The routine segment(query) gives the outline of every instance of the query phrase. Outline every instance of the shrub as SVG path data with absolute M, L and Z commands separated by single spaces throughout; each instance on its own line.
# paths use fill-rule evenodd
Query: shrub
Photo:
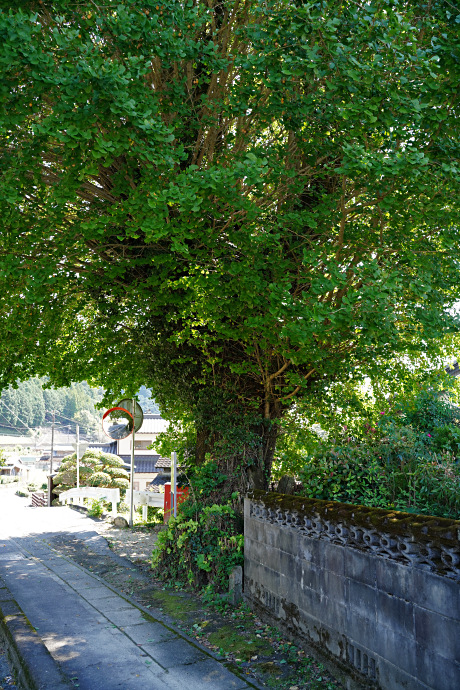
M 451 425 L 455 426 L 460 424 L 460 411 L 458 407 L 450 402 L 441 391 L 430 388 L 423 389 L 412 399 L 400 401 L 396 404 L 395 409 L 403 420 L 405 425 L 409 425 L 419 430 L 433 434 L 435 430 L 445 425 Z
M 91 450 L 85 452 L 80 461 L 80 485 L 110 488 L 118 488 L 123 492 L 129 487 L 128 473 L 124 468 L 124 464 L 121 458 L 115 455 L 98 451 Z M 76 486 L 77 481 L 76 454 L 74 453 L 65 459 L 54 479 L 55 491 L 58 494 Z
M 310 497 L 384 507 L 389 499 L 381 484 L 384 474 L 384 468 L 368 455 L 367 449 L 352 447 L 339 448 L 327 449 L 309 458 L 300 474 L 300 478 L 303 486 L 302 493 Z
M 103 515 L 104 511 L 104 506 L 102 501 L 95 499 L 91 499 L 91 503 L 88 509 L 88 515 L 92 517 L 100 518 Z
M 433 449 L 438 452 L 448 451 L 452 453 L 456 456 L 460 456 L 460 429 L 458 426 L 451 424 L 445 424 L 433 430 L 432 435 L 432 441 Z
M 218 591 L 228 590 L 228 578 L 233 567 L 243 563 L 243 549 L 244 537 L 239 532 L 239 521 L 231 505 L 213 505 L 203 507 L 194 520 L 181 512 L 182 506 L 177 518 L 171 517 L 165 530 L 160 533 L 152 558 L 152 565 L 156 575 L 162 579 L 186 582 L 198 589 L 211 585 Z
M 448 452 L 437 454 L 431 452 L 428 445 L 410 428 L 402 427 L 372 444 L 327 448 L 308 458 L 300 475 L 303 495 L 319 498 L 453 518 L 460 519 L 460 468 L 452 454 Z

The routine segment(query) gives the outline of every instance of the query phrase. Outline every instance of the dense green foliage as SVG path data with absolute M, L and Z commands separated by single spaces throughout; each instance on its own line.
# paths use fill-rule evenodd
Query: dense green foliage
M 189 498 L 178 506 L 178 517 L 170 519 L 166 530 L 160 534 L 153 555 L 152 563 L 158 576 L 168 581 L 186 582 L 198 589 L 210 587 L 215 591 L 222 591 L 228 589 L 228 577 L 233 566 L 243 564 L 243 530 L 242 507 L 237 493 L 230 494 L 228 490 L 228 476 L 220 471 L 216 462 L 208 461 L 200 466 L 181 466 L 180 485 L 189 487 Z
M 322 396 L 330 383 L 374 374 L 395 355 L 433 352 L 433 342 L 459 326 L 448 308 L 460 297 L 458 224 L 459 195 L 458 138 L 459 26 L 451 5 L 443 0 L 417 3 L 371 0 L 362 7 L 350 0 L 294 3 L 283 0 L 174 0 L 40 1 L 0 2 L 0 209 L 2 220 L 0 258 L 0 386 L 37 374 L 48 374 L 57 386 L 84 379 L 107 386 L 107 397 L 135 393 L 142 382 L 151 387 L 162 409 L 176 416 L 185 411 L 195 421 L 197 455 L 201 460 L 223 440 L 214 429 L 224 410 L 231 423 L 224 447 L 238 439 L 237 470 L 251 463 L 260 484 L 268 482 L 279 420 L 298 395 Z
M 124 464 L 122 459 L 115 455 L 99 451 L 87 450 L 83 455 L 80 461 L 80 485 L 109 488 L 119 488 L 123 493 L 128 488 L 129 484 L 128 473 L 124 468 Z M 60 467 L 58 473 L 54 476 L 55 493 L 59 494 L 69 489 L 76 487 L 77 479 L 77 472 L 76 453 L 65 458 Z
M 366 425 L 362 437 L 358 440 L 344 434 L 339 441 L 335 439 L 320 441 L 309 456 L 304 457 L 303 467 L 298 474 L 303 486 L 302 491 L 305 495 L 313 497 L 455 518 L 460 520 L 460 410 L 438 396 L 435 391 L 424 390 L 413 400 L 397 402 L 390 412 L 380 412 L 381 418 L 376 426 Z
M 228 590 L 228 577 L 234 566 L 243 564 L 243 545 L 244 539 L 238 519 L 231 505 L 211 505 L 203 507 L 194 518 L 189 517 L 180 510 L 177 518 L 171 517 L 165 530 L 160 532 L 156 546 L 153 552 L 152 563 L 154 570 L 161 579 L 173 582 L 186 582 L 199 590 L 209 585 L 222 592 Z
M 102 500 L 93 499 L 89 501 L 88 515 L 95 518 L 101 518 L 104 512 L 104 506 Z

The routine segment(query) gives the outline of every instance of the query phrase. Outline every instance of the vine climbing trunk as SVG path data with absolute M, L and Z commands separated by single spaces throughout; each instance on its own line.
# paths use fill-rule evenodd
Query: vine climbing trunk
M 222 490 L 226 496 L 234 491 L 244 493 L 253 489 L 267 490 L 269 486 L 273 462 L 279 430 L 280 410 L 270 410 L 272 416 L 267 418 L 264 404 L 257 410 L 245 408 L 239 401 L 223 401 L 216 396 L 201 399 L 197 409 L 196 463 L 201 466 L 209 456 L 216 462 L 219 471 L 227 478 Z

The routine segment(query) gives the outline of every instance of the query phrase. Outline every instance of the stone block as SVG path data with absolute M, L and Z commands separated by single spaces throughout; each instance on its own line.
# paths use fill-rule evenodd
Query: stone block
M 260 522 L 250 518 L 244 520 L 244 530 L 245 538 L 250 538 L 256 541 L 259 541 L 259 536 L 262 531 Z
M 385 661 L 376 656 L 376 662 L 378 669 L 379 687 L 390 690 L 428 690 L 427 686 L 423 683 L 420 683 L 418 679 L 404 671 Z
M 318 620 L 322 620 L 323 613 L 323 600 L 324 598 L 319 591 L 313 590 L 309 588 L 303 588 L 299 600 L 298 607 L 310 615 L 315 617 Z
M 281 528 L 277 525 L 267 523 L 265 527 L 263 535 L 264 542 L 269 548 L 273 548 L 280 549 L 281 532 Z
M 300 533 L 295 529 L 286 526 L 278 528 L 278 545 L 281 551 L 292 554 L 298 556 L 300 548 L 299 544 L 300 540 Z
M 280 586 L 280 575 L 279 571 L 272 570 L 266 566 L 262 565 L 260 567 L 258 580 L 264 589 L 268 590 L 276 594 L 278 594 Z
M 208 659 L 191 664 L 179 666 L 168 670 L 168 675 L 160 680 L 161 686 L 170 690 L 201 690 L 247 690 L 255 686 L 249 686 L 243 680 L 226 669 L 218 662 L 212 659 Z M 151 684 L 151 689 L 159 686 Z M 167 681 L 165 686 L 162 681 Z
M 297 555 L 293 553 L 287 553 L 284 551 L 278 551 L 278 569 L 284 574 L 296 583 L 300 583 L 302 574 L 302 569 L 301 562 Z
M 390 628 L 378 625 L 377 629 L 374 648 L 376 653 L 381 657 L 410 675 L 416 676 L 417 671 L 416 652 L 416 647 L 413 639 L 403 635 Z
M 434 654 L 438 654 L 446 659 L 453 659 L 460 660 L 460 620 L 456 620 L 448 618 L 419 607 L 414 607 L 415 623 L 415 631 L 417 644 Z
M 245 555 L 244 566 L 244 574 L 245 584 L 251 580 L 255 582 L 255 583 L 260 582 L 261 573 L 262 569 L 262 565 L 250 559 Z
M 309 612 L 301 609 L 299 609 L 299 628 L 301 633 L 306 636 L 307 640 L 318 644 L 321 640 L 321 635 L 322 625 L 321 621 Z
M 299 556 L 304 560 L 309 563 L 316 565 L 317 567 L 321 567 L 321 550 L 322 544 L 319 539 L 314 539 L 304 536 L 299 539 Z
M 437 690 L 458 690 L 460 687 L 460 664 L 458 659 L 447 659 L 435 654 L 432 654 L 424 647 L 417 646 L 416 650 L 417 670 L 417 678 L 426 685 L 422 687 L 428 687 Z
M 345 575 L 345 569 L 344 565 L 345 561 L 344 554 L 345 556 L 345 548 L 342 546 L 330 543 L 325 540 L 321 541 L 321 551 L 320 555 L 321 561 L 321 565 L 324 569 L 329 570 L 340 575 Z
M 392 629 L 407 637 L 415 638 L 414 607 L 413 602 L 407 602 L 397 597 L 379 591 L 377 594 L 377 627 L 384 626 Z
M 348 600 L 349 581 L 348 579 L 329 570 L 323 570 L 320 584 L 321 592 L 330 599 L 336 601 L 341 604 L 346 604 Z
M 139 609 L 132 607 L 129 609 L 114 610 L 109 612 L 104 612 L 104 616 L 110 621 L 117 626 L 121 628 L 125 626 L 129 626 L 144 622 L 143 614 Z
M 460 588 L 459 583 L 433 573 L 418 569 L 414 569 L 413 578 L 413 588 L 412 593 L 414 603 L 421 607 L 441 614 L 447 617 L 460 618 Z
M 376 585 L 379 590 L 406 600 L 412 600 L 414 585 L 414 568 L 397 562 L 382 558 L 376 559 Z
M 136 645 L 147 643 L 159 643 L 171 640 L 178 637 L 177 633 L 169 629 L 160 623 L 156 622 L 151 622 L 145 621 L 145 622 L 123 627 L 123 631 Z
M 254 518 L 249 518 L 251 519 L 245 520 L 244 527 L 244 531 L 245 535 L 251 538 L 257 542 L 266 543 L 267 539 L 267 533 L 271 532 L 275 526 L 267 522 L 262 521 Z
M 116 516 L 113 521 L 113 523 L 114 527 L 121 528 L 128 528 L 129 526 L 128 522 L 124 517 L 120 516 Z
M 279 572 L 282 570 L 280 561 L 281 557 L 281 553 L 279 549 L 271 548 L 267 547 L 260 552 L 260 562 L 272 570 Z
M 235 566 L 230 573 L 229 578 L 229 597 L 232 604 L 235 605 L 239 603 L 242 599 L 242 583 L 243 575 L 241 566 Z
M 301 601 L 302 601 L 303 591 L 299 584 L 298 580 L 280 573 L 280 577 L 279 594 L 281 598 L 294 604 L 298 606 Z
M 274 569 L 279 570 L 279 551 L 276 549 L 268 547 L 264 542 L 258 541 L 251 538 L 245 537 L 245 542 L 244 549 L 245 557 L 254 562 L 262 564 Z
M 179 665 L 186 665 L 196 663 L 197 661 L 209 659 L 208 655 L 202 650 L 182 639 L 177 639 L 173 640 L 158 643 L 142 643 L 141 648 L 148 654 L 163 668 L 173 668 Z
M 321 643 L 329 652 L 331 654 L 339 659 L 345 660 L 345 644 L 343 635 L 338 632 L 335 626 L 328 626 L 321 622 L 320 634 L 321 638 Z
M 321 589 L 321 583 L 323 579 L 324 572 L 322 568 L 310 562 L 306 561 L 302 561 L 300 565 L 301 565 L 301 587 L 310 588 L 319 592 Z
M 377 593 L 376 589 L 362 583 L 349 580 L 348 583 L 348 603 L 350 610 L 359 615 L 365 617 L 375 620 L 376 615 Z
M 369 553 L 363 552 L 350 548 L 346 548 L 344 551 L 344 574 L 351 579 L 375 587 L 377 578 L 376 571 L 376 566 L 378 558 Z
M 362 647 L 363 646 L 375 651 L 376 647 L 376 640 L 379 634 L 376 629 L 376 621 L 374 616 L 374 618 L 356 613 L 350 606 L 347 610 L 347 616 L 346 625 L 344 633 L 351 643 Z
M 348 620 L 348 608 L 344 602 L 338 601 L 330 597 L 324 596 L 320 600 L 320 612 L 319 617 L 322 623 L 331 628 L 335 629 L 341 635 L 346 633 Z

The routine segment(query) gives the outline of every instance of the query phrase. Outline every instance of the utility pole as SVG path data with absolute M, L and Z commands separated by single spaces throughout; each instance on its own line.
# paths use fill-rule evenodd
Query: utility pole
M 79 489 L 80 483 L 80 470 L 79 455 L 80 447 L 79 449 L 80 444 L 79 439 L 79 426 L 77 423 L 76 428 L 76 445 L 77 467 L 77 489 Z
M 53 465 L 54 443 L 55 421 L 55 413 L 54 409 L 52 413 L 53 415 L 52 427 L 51 432 L 51 445 L 50 464 L 50 468 L 49 472 L 51 476 L 53 469 Z
M 53 483 L 52 477 L 53 469 L 54 440 L 55 422 L 55 409 L 52 413 L 53 415 L 51 434 L 51 445 L 50 460 L 50 464 L 48 484 L 48 507 L 51 507 L 51 499 Z
M 83 456 L 89 444 L 86 441 L 80 442 L 79 427 L 77 423 L 76 428 L 76 443 L 72 444 L 76 452 L 77 462 L 77 489 L 81 488 L 80 487 L 80 452 Z M 79 504 L 81 504 L 81 500 L 82 499 L 78 498 Z
M 131 460 L 131 465 L 130 488 L 130 504 L 129 525 L 132 529 L 133 525 L 133 502 L 134 480 L 134 467 L 135 435 L 135 420 L 136 402 L 134 398 L 132 400 L 132 410 L 133 424 L 132 437 Z

